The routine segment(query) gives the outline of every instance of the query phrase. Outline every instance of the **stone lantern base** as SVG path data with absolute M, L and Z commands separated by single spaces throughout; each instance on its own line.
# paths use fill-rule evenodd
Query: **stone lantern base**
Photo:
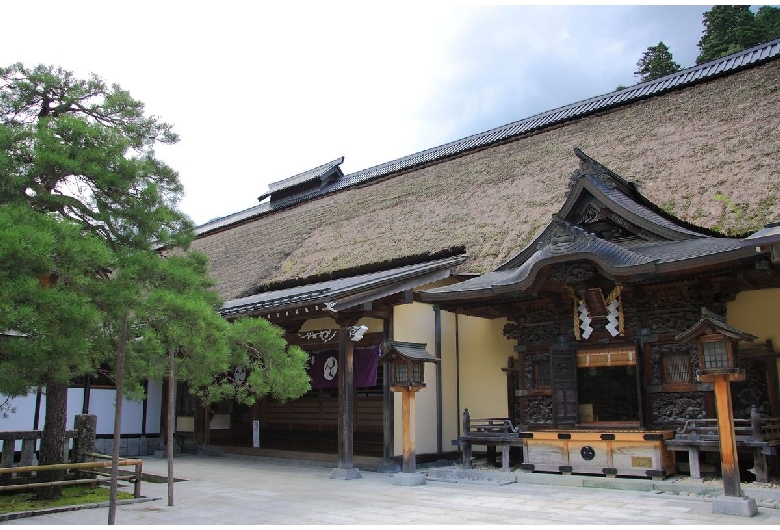
M 424 474 L 420 473 L 398 473 L 393 476 L 393 484 L 401 486 L 417 486 L 426 484 L 426 478 Z
M 735 515 L 736 516 L 751 517 L 757 514 L 758 512 L 755 500 L 745 496 L 740 497 L 730 496 L 720 496 L 713 499 L 713 514 Z

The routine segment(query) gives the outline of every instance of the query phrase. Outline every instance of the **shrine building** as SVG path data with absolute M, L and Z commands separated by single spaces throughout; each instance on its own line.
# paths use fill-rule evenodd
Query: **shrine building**
M 562 107 L 350 174 L 342 172 L 343 156 L 259 190 L 256 205 L 198 227 L 192 249 L 206 254 L 224 304 L 224 318 L 263 317 L 285 329 L 287 340 L 310 352 L 311 392 L 284 405 L 266 398 L 252 407 L 227 402 L 204 409 L 180 384 L 176 431 L 190 434 L 196 446 L 226 452 L 324 459 L 351 478 L 353 468 L 391 469 L 401 454 L 400 397 L 390 391 L 387 370 L 378 360 L 388 340 L 420 344 L 438 360 L 424 367 L 425 387 L 416 395 L 416 451 L 418 460 L 457 459 L 465 408 L 473 418 L 507 418 L 522 434 L 511 450 L 512 464 L 530 472 L 591 473 L 659 478 L 705 468 L 711 457 L 704 445 L 701 456 L 674 442 L 685 429 L 715 416 L 712 387 L 696 377 L 701 368 L 696 343 L 679 339 L 707 314 L 752 343 L 739 342 L 739 366 L 746 380 L 732 383 L 734 418 L 767 422 L 780 415 L 776 345 L 780 343 L 780 192 L 780 104 L 780 39 L 658 79 Z M 743 450 L 745 470 L 758 455 L 752 446 Z M 770 473 L 775 472 L 772 450 L 765 450 Z

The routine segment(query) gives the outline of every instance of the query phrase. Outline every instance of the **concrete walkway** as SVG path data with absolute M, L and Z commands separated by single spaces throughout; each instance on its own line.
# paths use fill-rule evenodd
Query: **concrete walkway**
M 539 484 L 522 481 L 522 476 L 510 475 L 518 481 L 503 485 L 485 480 L 467 480 L 463 482 L 429 481 L 423 486 L 407 487 L 394 485 L 392 476 L 361 470 L 362 478 L 348 481 L 329 479 L 332 466 L 277 461 L 270 459 L 182 455 L 175 458 L 175 476 L 185 480 L 175 484 L 175 506 L 167 507 L 167 484 L 143 482 L 142 494 L 157 500 L 118 506 L 116 520 L 118 524 L 156 525 L 189 524 L 318 524 L 689 524 L 780 524 L 780 510 L 760 506 L 758 515 L 751 518 L 712 514 L 711 500 L 673 495 L 666 493 L 565 485 L 565 476 L 559 483 Z M 9 521 L 2 524 L 60 525 L 107 524 L 107 507 L 43 515 Z M 167 467 L 165 460 L 146 458 L 143 472 L 165 476 Z M 556 475 L 545 475 L 547 482 L 554 482 Z

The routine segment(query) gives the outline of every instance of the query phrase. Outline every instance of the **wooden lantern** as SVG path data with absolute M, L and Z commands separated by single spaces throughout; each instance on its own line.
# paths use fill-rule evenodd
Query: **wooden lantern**
M 722 472 L 725 497 L 742 497 L 737 459 L 736 441 L 730 385 L 732 381 L 741 381 L 745 379 L 745 371 L 739 367 L 738 348 L 738 341 L 754 341 L 756 337 L 729 326 L 722 317 L 702 308 L 702 318 L 689 329 L 676 337 L 679 342 L 695 342 L 698 350 L 700 368 L 697 372 L 697 381 L 713 383 L 718 424 Z
M 696 342 L 700 368 L 697 372 L 697 380 L 702 381 L 709 380 L 711 375 L 728 374 L 730 381 L 745 380 L 745 371 L 739 367 L 738 345 L 739 341 L 752 342 L 757 337 L 729 326 L 722 317 L 703 309 L 703 317 L 689 329 L 676 337 L 679 342 Z
M 426 351 L 426 344 L 391 341 L 384 343 L 383 354 L 378 361 L 388 363 L 390 376 L 390 387 L 393 392 L 401 392 L 402 396 L 403 446 L 403 473 L 414 473 L 416 468 L 415 451 L 414 412 L 414 403 L 415 393 L 425 387 L 424 376 L 426 362 L 436 363 L 440 360 Z

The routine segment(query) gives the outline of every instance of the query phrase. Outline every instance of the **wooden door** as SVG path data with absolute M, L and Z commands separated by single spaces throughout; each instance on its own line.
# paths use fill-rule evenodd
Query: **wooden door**
M 567 345 L 556 344 L 551 347 L 550 355 L 553 396 L 554 425 L 573 425 L 579 421 L 579 413 L 577 387 L 577 368 L 575 350 Z

